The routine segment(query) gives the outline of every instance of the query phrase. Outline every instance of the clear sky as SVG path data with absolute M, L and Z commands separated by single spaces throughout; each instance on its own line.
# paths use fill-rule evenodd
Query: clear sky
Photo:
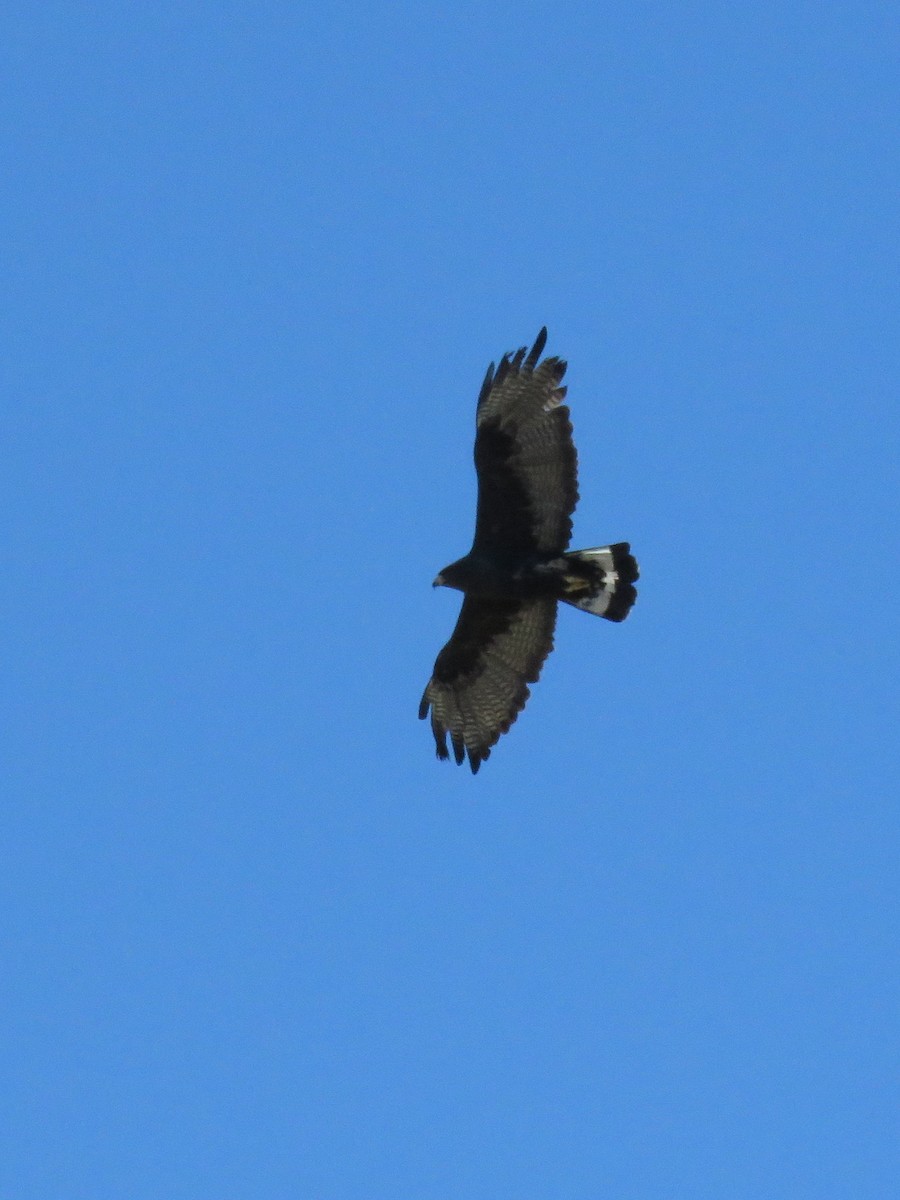
M 0 1196 L 24 1200 L 889 1200 L 900 1194 L 900 772 L 898 768 L 898 48 L 897 7 L 879 3 L 118 3 L 7 4 L 0 33 L 2 127 L 2 716 L 0 720 Z M 526 710 L 477 777 L 437 760 L 417 702 L 460 603 L 430 580 L 469 546 L 474 520 L 473 407 L 486 365 L 546 325 L 567 374 L 581 473 L 574 545 L 630 539 L 643 568 L 638 605 L 621 627 L 565 609 L 552 656 Z

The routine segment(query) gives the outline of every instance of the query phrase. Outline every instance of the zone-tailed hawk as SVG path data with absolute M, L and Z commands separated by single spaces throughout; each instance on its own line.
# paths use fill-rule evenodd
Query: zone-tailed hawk
M 577 460 L 562 380 L 567 364 L 555 356 L 539 360 L 548 336 L 543 327 L 532 346 L 504 356 L 496 370 L 490 363 L 477 403 L 474 456 L 478 480 L 476 527 L 471 552 L 442 570 L 433 583 L 461 590 L 465 597 L 453 635 L 438 656 L 419 708 L 420 719 L 430 714 L 439 759 L 449 759 L 448 733 L 457 765 L 467 757 L 474 774 L 500 736 L 508 730 L 529 697 L 528 684 L 535 682 L 552 647 L 558 600 L 618 623 L 624 619 L 635 601 L 638 569 L 627 542 L 567 553 L 572 527 L 571 516 L 577 501 Z

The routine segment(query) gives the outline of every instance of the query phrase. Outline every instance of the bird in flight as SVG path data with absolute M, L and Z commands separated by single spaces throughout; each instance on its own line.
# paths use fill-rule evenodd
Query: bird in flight
M 571 517 L 578 499 L 576 454 L 562 380 L 567 364 L 557 357 L 541 358 L 548 332 L 542 328 L 529 352 L 526 346 L 489 366 L 477 401 L 474 455 L 478 485 L 475 535 L 470 553 L 441 570 L 433 584 L 463 591 L 464 598 L 455 630 L 437 658 L 418 711 L 423 720 L 430 712 L 438 759 L 449 759 L 448 734 L 457 765 L 468 759 L 473 775 L 490 755 L 492 747 L 517 718 L 552 648 L 558 600 L 614 622 L 622 622 L 635 602 L 638 568 L 627 542 L 570 552 Z

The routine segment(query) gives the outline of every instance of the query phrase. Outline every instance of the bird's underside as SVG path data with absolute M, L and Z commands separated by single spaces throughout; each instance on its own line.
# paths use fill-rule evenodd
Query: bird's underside
M 471 552 L 439 573 L 434 584 L 459 589 L 465 596 L 455 630 L 437 659 L 418 711 L 421 719 L 430 714 L 439 759 L 449 759 L 448 738 L 458 765 L 467 758 L 474 774 L 519 714 L 551 648 L 559 600 L 615 622 L 624 620 L 635 600 L 638 569 L 627 542 L 569 553 L 571 518 L 577 499 L 577 462 L 562 379 L 567 365 L 557 358 L 540 359 L 548 334 L 542 329 L 528 355 L 524 347 L 488 370 L 477 405 L 475 455 L 478 495 L 475 535 Z

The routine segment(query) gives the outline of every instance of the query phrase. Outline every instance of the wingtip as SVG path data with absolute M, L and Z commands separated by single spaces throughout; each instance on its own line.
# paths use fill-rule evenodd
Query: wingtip
M 526 370 L 533 371 L 547 342 L 548 334 L 547 326 L 543 326 L 539 332 L 524 364 Z
M 486 372 L 478 398 L 477 405 L 480 408 L 490 391 L 494 380 L 495 364 L 493 360 L 489 365 Z
M 468 756 L 470 768 L 473 775 L 477 775 L 483 761 L 489 756 L 482 751 L 478 750 L 473 751 L 470 747 L 468 752 Z

